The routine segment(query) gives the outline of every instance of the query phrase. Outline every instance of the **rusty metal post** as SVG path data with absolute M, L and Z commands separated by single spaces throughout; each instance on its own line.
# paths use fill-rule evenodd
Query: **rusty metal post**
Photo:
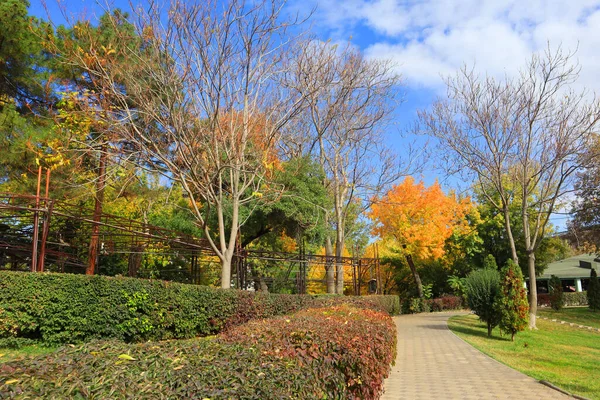
M 49 232 L 50 220 L 53 206 L 53 202 L 47 199 L 46 198 L 47 205 L 46 209 L 46 213 L 43 224 L 42 238 L 41 243 L 41 247 L 39 259 L 39 264 L 37 269 L 40 273 L 44 271 L 45 263 L 45 256 L 46 244 Z
M 49 199 L 49 187 L 51 169 L 47 167 L 46 174 L 45 198 L 46 206 L 46 213 L 43 224 L 42 232 L 42 236 L 41 247 L 37 269 L 40 273 L 44 271 L 45 263 L 45 255 L 46 243 L 49 231 L 49 226 L 52 209 L 52 203 Z
M 102 214 L 106 177 L 105 175 L 107 158 L 107 151 L 105 143 L 101 148 L 101 152 L 99 162 L 99 171 L 98 173 L 95 197 L 95 204 L 93 218 L 92 231 L 88 253 L 88 264 L 86 270 L 86 275 L 91 275 L 95 274 L 98 260 L 99 240 L 100 225 Z
M 34 215 L 32 246 L 31 272 L 36 272 L 37 268 L 38 248 L 39 226 L 39 213 L 38 211 L 40 203 L 40 190 L 41 184 L 42 166 L 39 166 L 38 171 L 37 187 L 35 208 Z

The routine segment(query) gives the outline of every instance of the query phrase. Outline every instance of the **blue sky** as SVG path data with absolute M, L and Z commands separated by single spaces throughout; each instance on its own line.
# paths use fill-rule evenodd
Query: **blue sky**
M 318 0 L 288 0 L 288 11 L 306 15 L 314 10 L 311 20 L 311 29 L 319 39 L 345 43 L 349 40 L 369 57 L 393 59 L 404 80 L 405 101 L 398 109 L 394 124 L 387 133 L 391 144 L 401 155 L 406 144 L 398 132 L 406 131 L 415 120 L 417 109 L 428 107 L 436 96 L 444 94 L 442 76 L 451 74 L 463 65 L 475 66 L 478 71 L 500 77 L 514 75 L 533 52 L 560 46 L 568 50 L 577 50 L 576 57 L 582 69 L 576 88 L 600 92 L 600 81 L 597 76 L 600 66 L 600 0 L 353 0 L 334 1 Z M 69 14 L 100 14 L 102 9 L 94 0 L 63 0 Z M 444 179 L 440 171 L 430 170 L 422 174 L 427 184 L 439 178 L 447 189 L 453 186 L 464 187 L 468 184 L 456 178 Z M 53 21 L 62 22 L 62 18 L 54 0 L 47 0 Z M 43 17 L 47 16 L 39 0 L 31 0 L 31 13 Z M 130 2 L 121 0 L 110 3 L 128 10 Z M 564 225 L 565 217 L 558 216 L 552 220 L 560 227 Z

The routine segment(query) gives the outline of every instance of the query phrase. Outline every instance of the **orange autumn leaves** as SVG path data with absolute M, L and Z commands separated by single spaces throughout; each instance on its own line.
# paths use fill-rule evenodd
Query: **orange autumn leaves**
M 401 249 L 405 245 L 407 253 L 420 259 L 434 259 L 441 258 L 444 254 L 444 244 L 456 229 L 462 229 L 467 222 L 465 218 L 472 208 L 472 204 L 469 198 L 459 199 L 453 194 L 446 195 L 437 181 L 431 187 L 426 187 L 423 182 L 415 183 L 413 178 L 407 177 L 403 182 L 395 186 L 383 196 L 375 200 L 369 216 L 374 222 L 373 233 L 380 237 L 387 245 Z

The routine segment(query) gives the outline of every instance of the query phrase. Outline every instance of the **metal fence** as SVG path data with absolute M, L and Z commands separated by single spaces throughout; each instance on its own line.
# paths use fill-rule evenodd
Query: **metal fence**
M 99 220 L 92 219 L 92 211 L 83 206 L 54 201 L 48 198 L 0 192 L 0 268 L 19 271 L 85 273 L 90 261 L 90 254 L 95 254 L 96 273 L 113 275 L 120 274 L 135 277 L 155 278 L 200 284 L 206 281 L 206 274 L 210 273 L 214 275 L 219 263 L 206 240 L 134 220 L 103 213 Z M 247 290 L 260 290 L 263 284 L 272 292 L 304 293 L 325 291 L 327 280 L 326 271 L 343 269 L 347 278 L 345 289 L 346 294 L 360 295 L 370 293 L 382 293 L 379 258 L 339 257 L 307 254 L 301 245 L 296 253 L 275 252 L 252 250 L 238 248 L 234 257 L 232 282 L 236 288 Z M 95 252 L 89 251 L 92 245 L 98 246 Z M 95 234 L 98 240 L 91 240 Z

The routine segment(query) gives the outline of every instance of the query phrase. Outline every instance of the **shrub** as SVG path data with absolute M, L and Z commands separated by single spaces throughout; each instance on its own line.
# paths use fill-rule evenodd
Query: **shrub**
M 8 363 L 0 366 L 0 398 L 109 398 L 113 399 L 142 398 L 281 399 L 285 398 L 308 399 L 377 398 L 381 394 L 383 379 L 387 376 L 395 351 L 395 329 L 390 317 L 382 312 L 345 306 L 329 309 L 310 309 L 293 315 L 251 322 L 245 325 L 234 327 L 214 338 L 131 344 L 115 341 L 89 343 L 77 348 L 65 347 L 57 352 L 30 360 Z
M 464 303 L 466 303 L 466 297 L 465 278 L 461 278 L 457 276 L 453 275 L 447 279 L 447 282 L 450 287 L 453 291 L 455 295 L 460 297 L 462 298 Z
M 415 298 L 408 298 L 403 301 L 402 306 L 402 314 L 411 314 L 415 313 L 428 312 L 431 310 L 429 301 L 422 298 L 417 297 Z
M 76 343 L 94 339 L 113 338 L 130 342 L 134 341 L 176 339 L 217 334 L 225 328 L 245 323 L 250 320 L 291 313 L 304 308 L 341 304 L 347 302 L 361 308 L 371 308 L 393 312 L 399 308 L 396 296 L 345 297 L 341 296 L 316 297 L 305 295 L 266 294 L 213 288 L 201 286 L 142 279 L 62 274 L 5 272 L 0 272 L 0 337 L 21 337 L 35 339 L 47 344 Z
M 550 295 L 547 293 L 538 293 L 537 296 L 537 305 L 540 307 L 550 307 L 551 305 L 550 299 Z M 563 298 L 564 300 L 564 295 Z
M 498 271 L 489 268 L 473 271 L 467 276 L 465 284 L 467 292 L 468 305 L 481 320 L 487 324 L 488 333 L 490 337 L 493 327 L 497 326 L 500 320 L 500 315 L 494 305 L 500 290 L 500 279 Z
M 442 304 L 442 309 L 443 311 L 448 310 L 455 310 L 462 309 L 463 307 L 463 301 L 462 297 L 456 296 L 447 295 L 439 298 L 441 300 Z
M 575 306 L 588 306 L 587 292 L 563 292 L 563 300 L 564 306 L 568 307 Z M 538 295 L 538 306 L 549 307 L 551 306 L 550 299 L 550 294 L 542 293 Z
M 322 378 L 342 376 L 341 386 L 339 379 L 321 379 L 330 398 L 336 398 L 342 394 L 341 398 L 377 398 L 383 387 L 383 380 L 387 375 L 395 354 L 395 327 L 389 316 L 373 310 L 364 310 L 358 311 L 347 305 L 328 308 L 303 310 L 290 317 L 286 316 L 264 320 L 254 321 L 225 332 L 221 336 L 228 342 L 244 344 L 249 347 L 255 347 L 264 352 L 300 360 L 302 364 L 310 365 Z
M 483 269 L 485 269 L 498 270 L 498 266 L 496 260 L 494 256 L 490 254 L 489 254 L 484 258 L 483 263 Z
M 597 274 L 593 267 L 590 273 L 590 279 L 587 292 L 587 296 L 589 308 L 594 311 L 600 310 L 600 283 L 598 279 Z
M 554 310 L 559 311 L 563 308 L 564 304 L 564 300 L 562 283 L 560 279 L 556 275 L 552 275 L 548 283 L 549 291 L 549 301 L 550 305 Z
M 511 340 L 514 341 L 514 337 L 517 332 L 524 330 L 528 322 L 528 314 L 529 308 L 527 294 L 526 290 L 523 285 L 523 277 L 520 267 L 512 260 L 508 260 L 507 265 L 501 270 L 500 290 L 496 302 L 496 309 L 500 316 L 499 325 L 503 332 L 511 333 Z
M 584 306 L 588 305 L 588 303 L 587 292 L 568 292 L 563 294 L 564 302 L 565 306 Z
M 373 295 L 369 296 L 366 296 L 363 298 L 379 306 L 391 315 L 398 315 L 400 312 L 400 301 L 398 295 Z M 351 300 L 348 304 L 352 304 Z
M 426 302 L 429 306 L 430 311 L 435 312 L 461 309 L 463 303 L 461 297 L 457 296 L 446 295 L 441 297 L 429 300 L 426 300 Z

